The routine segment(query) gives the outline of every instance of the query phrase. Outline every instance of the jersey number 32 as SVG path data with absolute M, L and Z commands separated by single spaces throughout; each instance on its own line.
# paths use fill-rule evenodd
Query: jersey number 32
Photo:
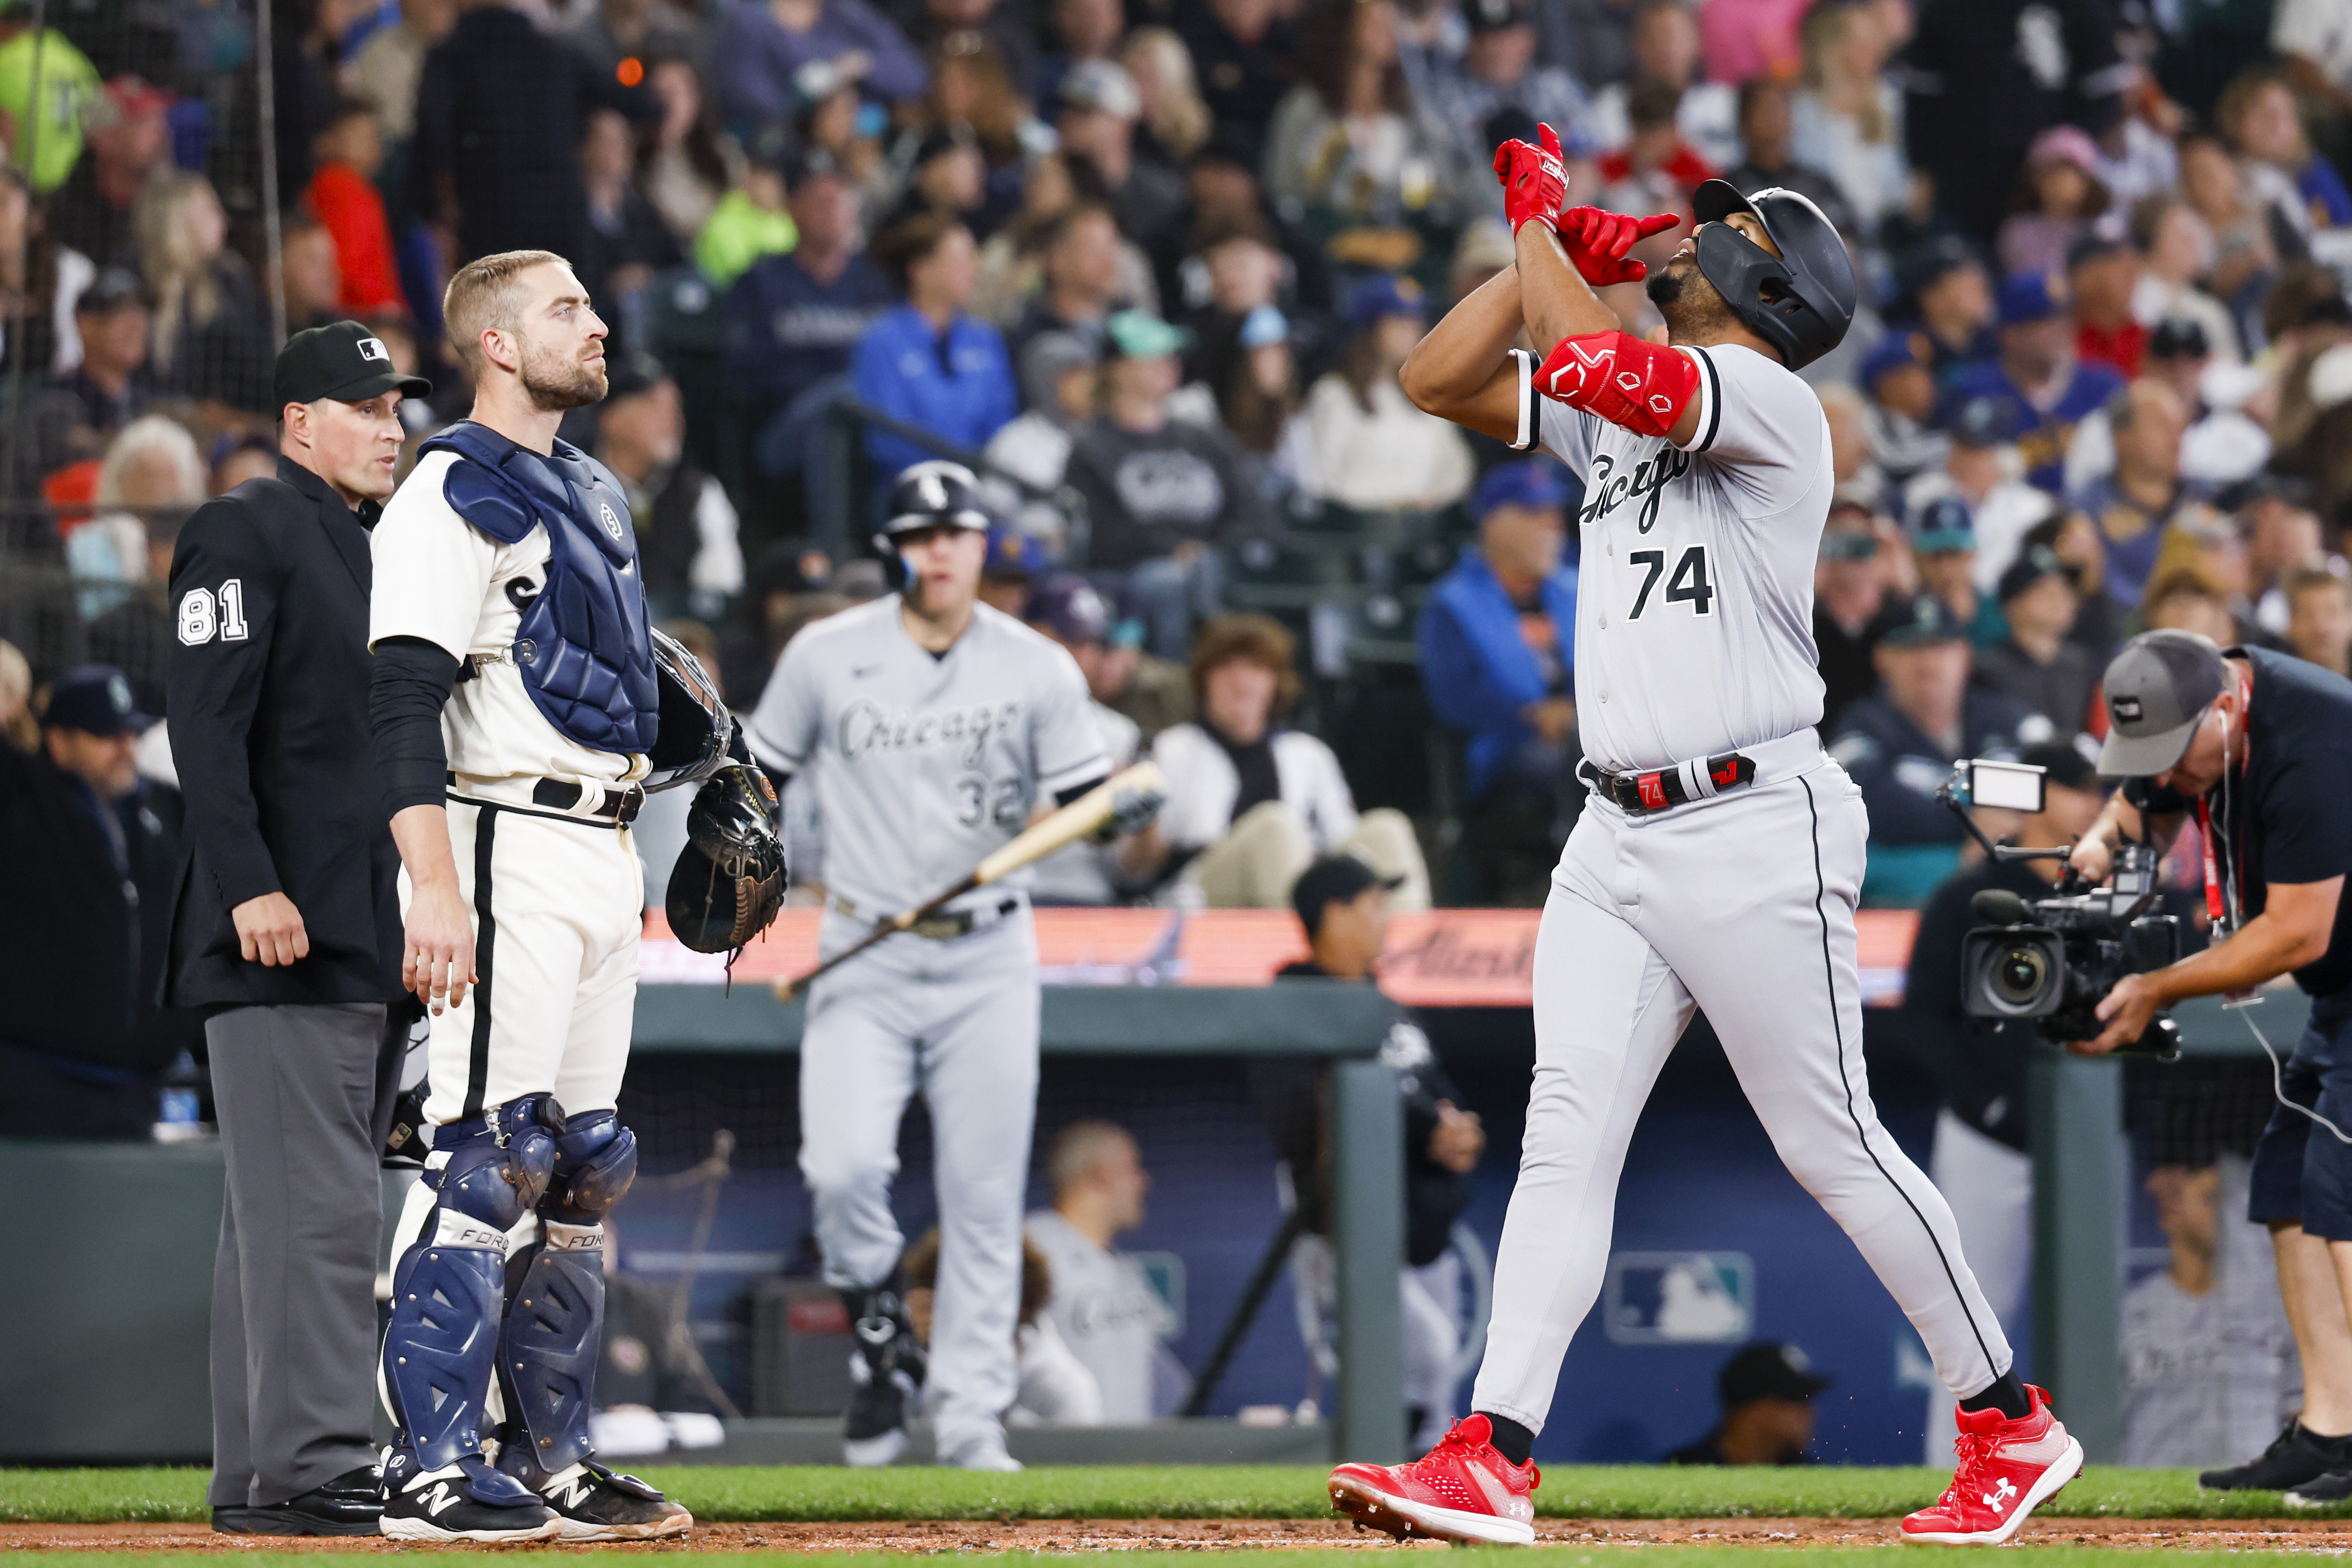
M 1662 598 L 1664 605 L 1689 604 L 1695 615 L 1709 616 L 1716 591 L 1710 581 L 1706 545 L 1688 546 L 1677 560 Z M 1626 558 L 1632 564 L 1644 569 L 1645 574 L 1627 618 L 1639 619 L 1650 605 L 1653 591 L 1665 574 L 1666 552 L 1661 550 L 1631 551 Z

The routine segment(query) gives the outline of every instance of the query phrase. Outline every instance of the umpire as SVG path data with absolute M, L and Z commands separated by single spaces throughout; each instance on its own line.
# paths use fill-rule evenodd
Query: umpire
M 187 810 L 187 842 L 173 910 L 167 1000 L 203 1011 L 228 1180 L 215 1275 L 211 1357 L 215 1468 L 208 1497 L 218 1532 L 278 1535 L 375 1534 L 380 1510 L 371 1435 L 381 1206 L 379 1168 L 410 1015 L 403 1000 L 396 855 L 381 807 L 368 734 L 370 527 L 393 488 L 404 436 L 398 405 L 430 384 L 394 373 L 384 344 L 357 322 L 341 321 L 296 333 L 275 363 L 280 458 L 276 477 L 248 480 L 194 512 L 179 534 L 170 582 L 176 637 L 169 668 L 169 728 Z

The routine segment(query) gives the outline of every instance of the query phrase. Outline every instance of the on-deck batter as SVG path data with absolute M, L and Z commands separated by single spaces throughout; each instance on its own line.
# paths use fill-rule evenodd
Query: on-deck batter
M 1859 791 L 1820 746 L 1822 684 L 1810 627 L 1813 567 L 1833 488 L 1829 429 L 1816 397 L 1791 371 L 1836 344 L 1850 319 L 1855 290 L 1843 240 L 1810 201 L 1779 189 L 1745 196 L 1718 180 L 1696 193 L 1699 229 L 1648 284 L 1671 335 L 1664 346 L 1626 334 L 1592 287 L 1645 277 L 1630 246 L 1675 222 L 1559 208 L 1566 184 L 1548 127 L 1542 149 L 1507 142 L 1496 158 L 1517 235 L 1517 263 L 1457 306 L 1415 353 L 1403 379 L 1422 405 L 1527 448 L 1539 438 L 1585 481 L 1574 677 L 1591 799 L 1555 871 L 1534 960 L 1537 1061 L 1518 1176 L 1498 1252 L 1491 1325 L 1469 1416 L 1424 1459 L 1407 1467 L 1344 1466 L 1332 1476 L 1333 1501 L 1370 1523 L 1476 1541 L 1531 1540 L 1532 1443 L 1549 1414 L 1564 1352 L 1603 1284 L 1618 1178 L 1634 1125 L 1665 1058 L 1696 1008 L 1704 1007 L 1754 1110 L 1791 1172 L 1847 1231 L 1921 1336 L 1960 1410 L 1959 1472 L 1939 1503 L 1904 1521 L 1913 1539 L 1998 1542 L 2080 1468 L 2082 1449 L 2012 1373 L 2011 1351 L 1962 1256 L 1949 1208 L 1877 1121 L 1864 1074 L 1854 921 L 1868 825 Z M 1509 349 L 1523 325 L 1548 359 Z
M 371 634 L 374 746 L 404 867 L 404 980 L 429 1006 L 432 1150 L 397 1234 L 382 1384 L 398 1431 L 385 1472 L 384 1535 L 420 1540 L 639 1539 L 684 1534 L 691 1516 L 646 1484 L 593 1462 L 588 1426 L 603 1303 L 603 1215 L 625 1194 L 635 1167 L 635 1141 L 614 1111 L 631 1037 L 644 888 L 628 832 L 659 717 L 655 662 L 626 500 L 610 472 L 554 437 L 562 412 L 604 395 L 604 329 L 567 262 L 546 252 L 513 252 L 473 261 L 451 279 L 444 313 L 478 387 L 471 418 L 433 437 L 374 530 Z
M 812 986 L 801 1055 L 802 1172 L 810 1187 L 826 1279 L 841 1291 L 858 1330 L 865 1374 L 845 1421 L 845 1456 L 851 1464 L 887 1464 L 904 1448 L 905 1394 L 921 1382 L 944 1463 L 1009 1470 L 1000 1415 L 1014 1401 L 1022 1220 L 1037 1076 L 1040 984 L 1024 870 L 827 973 Z M 826 910 L 819 934 L 824 957 L 852 945 L 880 920 L 926 902 L 1025 827 L 1039 804 L 1072 801 L 1109 774 L 1082 673 L 1066 649 L 975 599 L 988 525 L 969 471 L 947 463 L 925 463 L 898 480 L 877 546 L 897 563 L 904 591 L 820 621 L 791 642 L 746 729 L 753 754 L 775 773 L 807 773 L 823 826 Z M 928 1369 L 915 1352 L 894 1278 L 905 1243 L 888 1205 L 898 1126 L 909 1096 L 920 1088 L 932 1116 L 942 1248 Z

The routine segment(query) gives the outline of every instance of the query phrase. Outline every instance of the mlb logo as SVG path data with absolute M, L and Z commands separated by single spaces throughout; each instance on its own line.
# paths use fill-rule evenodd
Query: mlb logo
M 385 345 L 377 337 L 370 336 L 358 340 L 356 347 L 363 361 L 390 363 L 389 352 Z
M 1604 1289 L 1604 1325 L 1613 1342 L 1633 1345 L 1661 1345 L 1743 1342 L 1750 1337 L 1754 1321 L 1754 1268 L 1748 1254 L 1732 1252 L 1626 1253 L 1612 1257 Z

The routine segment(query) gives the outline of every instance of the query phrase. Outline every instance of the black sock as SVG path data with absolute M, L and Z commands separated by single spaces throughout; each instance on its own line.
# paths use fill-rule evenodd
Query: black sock
M 1525 1466 L 1530 1458 L 1535 1434 L 1523 1425 L 1507 1417 L 1482 1412 L 1486 1415 L 1493 1429 L 1491 1445 L 1515 1466 Z
M 2007 1419 L 2021 1419 L 2031 1414 L 2030 1399 L 2021 1382 L 2011 1368 L 1979 1394 L 1960 1400 L 1961 1410 L 1972 1412 L 1996 1406 Z

